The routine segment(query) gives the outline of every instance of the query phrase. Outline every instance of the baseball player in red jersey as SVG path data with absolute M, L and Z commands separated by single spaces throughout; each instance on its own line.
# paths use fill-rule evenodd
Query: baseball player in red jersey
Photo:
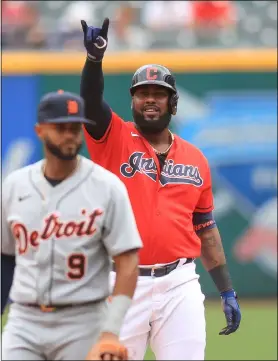
M 102 60 L 107 47 L 109 20 L 105 19 L 101 28 L 88 27 L 85 21 L 81 20 L 87 57 L 82 73 L 81 84 L 81 94 L 85 101 L 86 117 L 96 122 L 98 126 L 85 125 L 84 133 L 88 149 L 92 160 L 117 175 L 126 185 L 144 247 L 140 250 L 139 276 L 133 302 L 126 316 L 121 338 L 133 359 L 142 360 L 149 343 L 158 360 L 203 360 L 205 356 L 206 333 L 205 329 L 204 298 L 195 269 L 194 259 L 200 257 L 205 268 L 210 274 L 220 293 L 227 326 L 220 331 L 220 335 L 227 335 L 237 330 L 241 319 L 240 310 L 228 270 L 220 236 L 213 215 L 213 197 L 209 162 L 198 148 L 170 132 L 169 127 L 171 116 L 177 112 L 178 96 L 174 77 L 168 69 L 161 65 L 151 64 L 143 66 L 134 73 L 130 90 L 133 118 L 134 122 L 125 122 L 111 110 L 103 98 L 104 82 L 102 68 Z M 116 275 L 112 272 L 111 283 L 113 284 Z

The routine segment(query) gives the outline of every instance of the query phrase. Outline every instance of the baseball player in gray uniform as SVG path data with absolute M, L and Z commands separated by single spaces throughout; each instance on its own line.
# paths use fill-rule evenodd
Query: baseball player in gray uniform
M 15 171 L 8 175 L 4 181 L 2 189 L 2 278 L 5 305 L 9 294 L 11 302 L 7 323 L 4 329 L 2 341 L 2 352 L 3 360 L 72 360 L 97 359 L 114 360 L 127 359 L 127 351 L 120 343 L 118 337 L 123 320 L 132 300 L 138 276 L 137 270 L 138 262 L 137 254 L 142 245 L 125 186 L 116 176 L 84 157 L 78 155 L 82 142 L 82 123 L 86 123 L 83 101 L 78 95 L 66 92 L 53 92 L 45 95 L 39 104 L 38 119 L 35 129 L 44 147 L 45 159 Z M 109 275 L 113 259 L 117 272 L 117 280 L 112 295 L 109 294 Z M 14 275 L 11 264 L 14 257 L 15 261 Z

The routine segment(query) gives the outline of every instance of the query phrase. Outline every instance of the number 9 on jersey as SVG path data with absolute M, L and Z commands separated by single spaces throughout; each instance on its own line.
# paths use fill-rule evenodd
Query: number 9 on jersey
M 70 255 L 69 255 L 67 259 L 67 278 L 71 280 L 78 280 L 84 277 L 86 270 L 86 258 L 84 254 L 80 253 L 75 253 Z

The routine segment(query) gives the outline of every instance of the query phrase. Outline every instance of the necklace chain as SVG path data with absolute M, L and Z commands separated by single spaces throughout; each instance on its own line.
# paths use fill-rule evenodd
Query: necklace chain
M 174 135 L 169 129 L 169 131 L 171 138 L 171 143 L 167 149 L 165 151 L 161 152 L 157 150 L 152 146 L 152 148 L 156 154 L 157 155 L 164 155 L 168 153 L 173 144 L 174 140 Z

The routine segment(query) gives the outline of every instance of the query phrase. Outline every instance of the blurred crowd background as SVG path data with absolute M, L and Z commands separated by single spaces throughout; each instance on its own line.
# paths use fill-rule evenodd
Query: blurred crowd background
M 228 48 L 263 47 L 277 47 L 277 1 L 148 1 L 26 1 L 2 0 L 2 45 L 4 49 L 73 49 L 77 50 L 82 47 L 80 27 L 80 19 L 86 20 L 89 24 L 100 25 L 105 16 L 112 20 L 109 37 L 109 51 L 120 50 L 137 50 L 158 49 L 162 48 L 173 49 L 177 48 L 184 49 L 215 47 Z

